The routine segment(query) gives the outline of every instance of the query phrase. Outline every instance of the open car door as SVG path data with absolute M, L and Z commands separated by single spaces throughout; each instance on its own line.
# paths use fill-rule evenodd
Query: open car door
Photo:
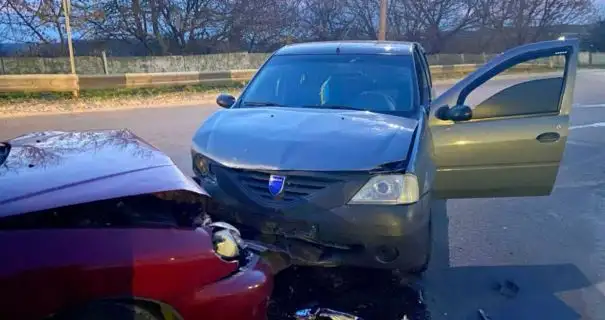
M 579 47 L 578 40 L 570 39 L 535 43 L 514 48 L 499 55 L 445 92 L 431 104 L 429 123 L 434 145 L 434 160 L 437 170 L 433 188 L 436 196 L 442 198 L 459 198 L 537 196 L 550 194 L 554 185 L 568 136 L 569 116 L 572 107 Z M 533 70 L 526 65 L 527 61 L 547 61 L 545 69 L 558 70 L 562 75 L 549 78 L 540 77 L 511 86 L 493 95 L 472 108 L 464 105 L 470 94 L 480 89 L 490 79 L 517 69 Z M 510 75 L 496 78 L 515 77 L 515 72 Z

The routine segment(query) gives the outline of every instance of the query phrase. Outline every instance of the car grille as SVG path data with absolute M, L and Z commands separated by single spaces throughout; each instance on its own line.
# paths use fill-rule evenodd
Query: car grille
M 270 174 L 265 172 L 242 170 L 237 170 L 237 176 L 243 187 L 252 195 L 265 201 L 289 202 L 293 202 L 312 195 L 334 183 L 341 182 L 337 179 L 324 177 L 283 174 L 286 178 L 283 195 L 280 199 L 276 199 L 269 191 L 268 186 Z

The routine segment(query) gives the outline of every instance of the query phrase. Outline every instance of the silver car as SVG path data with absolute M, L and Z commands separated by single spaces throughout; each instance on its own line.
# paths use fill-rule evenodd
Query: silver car
M 287 46 L 274 53 L 258 71 L 238 99 L 222 94 L 216 101 L 224 108 L 207 119 L 193 136 L 192 151 L 193 168 L 199 181 L 219 204 L 214 213 L 218 218 L 232 223 L 268 244 L 280 246 L 291 253 L 297 263 L 324 266 L 347 265 L 423 272 L 430 261 L 432 234 L 432 200 L 439 198 L 510 197 L 549 195 L 553 187 L 567 139 L 578 57 L 578 40 L 559 40 L 531 44 L 515 48 L 499 55 L 435 98 L 430 70 L 423 48 L 417 43 L 393 42 L 321 42 Z M 559 76 L 534 78 L 495 93 L 472 108 L 468 106 L 469 96 L 489 80 L 504 73 L 529 70 L 559 72 Z M 528 66 L 527 61 L 543 62 Z

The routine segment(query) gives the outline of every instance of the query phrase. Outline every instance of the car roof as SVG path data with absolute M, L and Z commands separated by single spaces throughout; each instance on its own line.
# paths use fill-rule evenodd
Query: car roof
M 303 55 L 326 54 L 356 54 L 379 55 L 383 54 L 394 55 L 411 55 L 414 47 L 417 44 L 413 42 L 387 41 L 334 41 L 312 42 L 288 45 L 276 51 L 275 55 Z

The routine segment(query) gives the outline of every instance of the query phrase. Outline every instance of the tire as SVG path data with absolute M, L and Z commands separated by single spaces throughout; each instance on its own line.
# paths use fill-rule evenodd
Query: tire
M 58 316 L 54 319 L 61 320 L 162 320 L 150 312 L 138 306 L 124 303 L 98 302 L 100 303 L 93 303 Z
M 414 267 L 408 270 L 408 273 L 413 274 L 419 276 L 423 274 L 428 268 L 430 263 L 432 253 L 433 235 L 432 218 L 432 214 L 430 219 L 429 217 L 429 221 L 427 229 L 427 233 L 428 233 L 424 249 L 425 251 L 424 259 L 422 264 L 416 267 Z

